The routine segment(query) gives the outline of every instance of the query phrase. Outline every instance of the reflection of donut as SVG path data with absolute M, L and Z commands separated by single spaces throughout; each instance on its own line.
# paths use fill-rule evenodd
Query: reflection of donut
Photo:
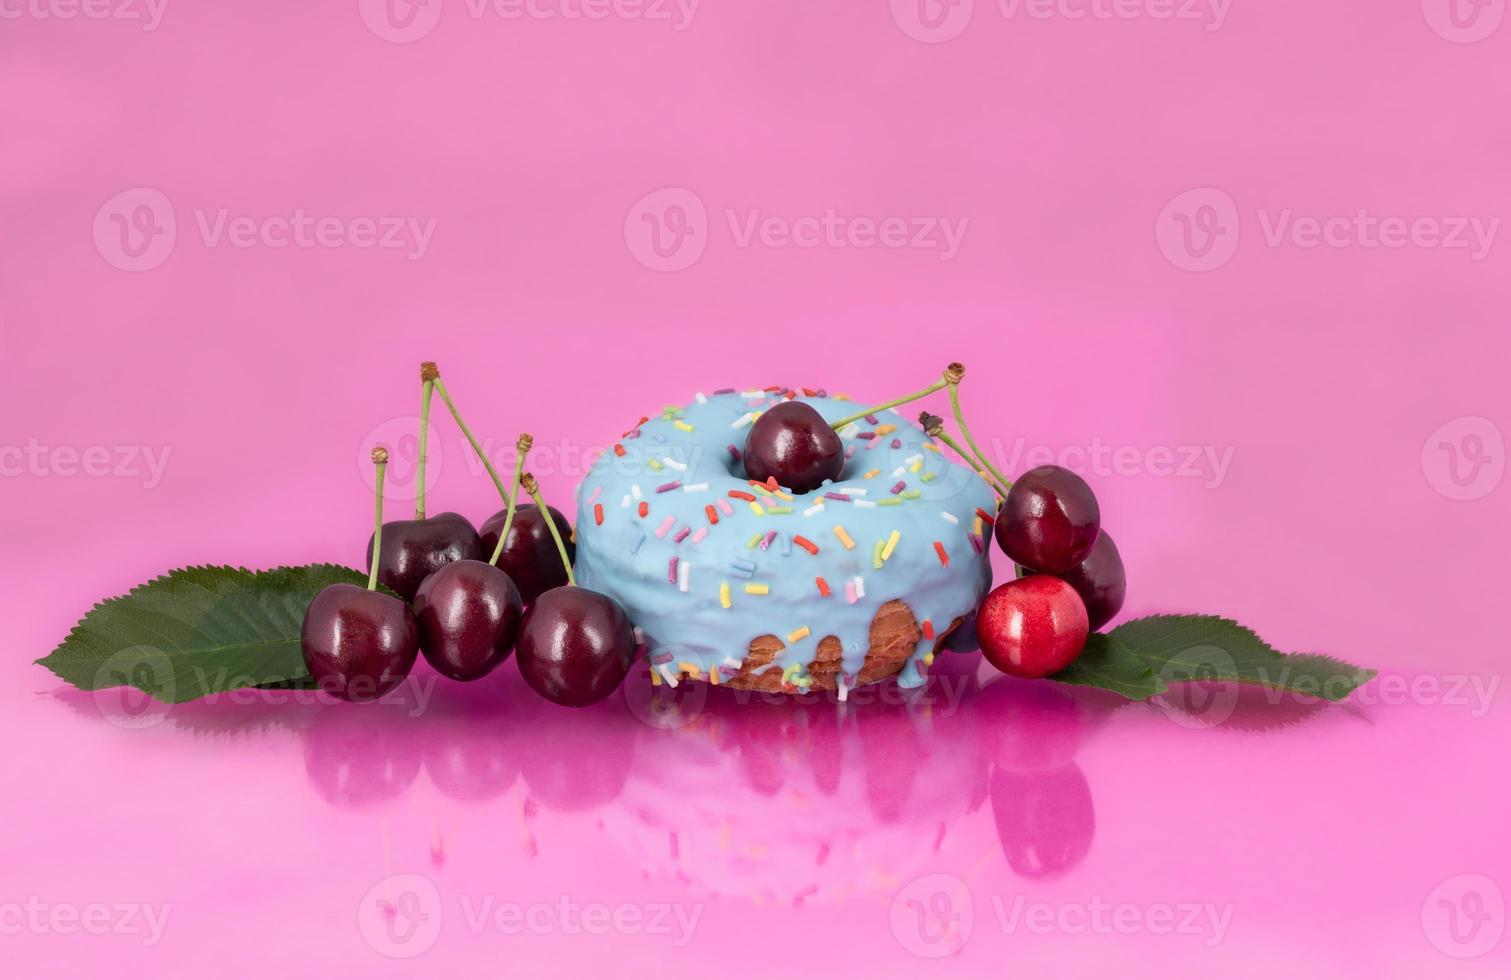
M 579 492 L 577 574 L 580 584 L 617 598 L 645 637 L 653 667 L 667 683 L 689 676 L 737 687 L 770 690 L 847 689 L 895 674 L 904 688 L 921 684 L 936 644 L 974 608 L 989 582 L 986 540 L 996 500 L 985 482 L 894 411 L 878 412 L 840 430 L 847 457 L 840 479 L 802 496 L 746 480 L 739 456 L 750 421 L 795 393 L 776 389 L 699 395 L 692 404 L 643 421 L 595 463 Z M 856 410 L 850 401 L 811 395 L 804 400 L 827 419 L 838 420 Z
M 842 900 L 855 893 L 891 893 L 947 846 L 965 848 L 972 837 L 958 829 L 987 766 L 974 738 L 963 738 L 928 706 L 904 705 L 894 687 L 877 686 L 875 702 L 844 709 L 829 700 L 784 698 L 738 691 L 712 690 L 706 709 L 683 728 L 644 731 L 622 797 L 602 813 L 605 831 L 640 862 L 645 873 L 675 878 L 705 893 L 793 904 Z

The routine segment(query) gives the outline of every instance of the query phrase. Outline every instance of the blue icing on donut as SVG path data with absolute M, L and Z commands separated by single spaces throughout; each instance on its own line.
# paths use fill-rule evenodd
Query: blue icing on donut
M 690 664 L 701 678 L 736 674 L 753 639 L 771 633 L 785 645 L 769 666 L 800 690 L 811 684 L 806 670 L 823 638 L 832 634 L 842 643 L 841 697 L 855 682 L 869 649 L 871 620 L 888 600 L 902 599 L 918 621 L 942 630 L 974 609 L 990 582 L 988 528 L 979 515 L 995 513 L 996 497 L 987 483 L 969 467 L 947 457 L 918 426 L 892 411 L 881 411 L 840 431 L 848 455 L 840 479 L 806 495 L 793 495 L 750 485 L 737 458 L 756 415 L 782 400 L 781 393 L 749 391 L 697 396 L 693 403 L 644 422 L 595 462 L 578 491 L 576 575 L 579 584 L 617 599 L 643 634 L 653 669 L 670 683 Z M 922 685 L 933 640 L 925 637 L 898 676 L 903 687 Z M 803 399 L 831 422 L 855 413 L 856 403 L 827 396 Z M 817 579 L 823 578 L 830 594 L 823 596 Z

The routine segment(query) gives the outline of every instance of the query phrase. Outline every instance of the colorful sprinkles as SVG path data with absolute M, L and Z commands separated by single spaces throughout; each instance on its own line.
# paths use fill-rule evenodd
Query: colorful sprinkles
M 717 474 L 726 469 L 738 472 L 745 429 L 772 406 L 796 397 L 829 397 L 812 388 L 770 387 L 697 393 L 689 407 L 666 406 L 654 422 L 646 416 L 612 446 L 613 457 L 639 459 L 643 473 L 662 474 L 649 494 L 632 482 L 620 503 L 646 521 L 620 538 L 629 554 L 641 553 L 649 536 L 669 542 L 651 550 L 665 559 L 666 585 L 680 593 L 717 594 L 720 608 L 733 610 L 735 590 L 752 597 L 771 596 L 791 578 L 788 562 L 818 559 L 828 547 L 827 561 L 841 563 L 848 574 L 831 579 L 808 572 L 820 600 L 842 595 L 851 606 L 866 600 L 866 576 L 885 571 L 899 556 L 906 575 L 941 574 L 961 552 L 963 537 L 977 559 L 985 554 L 995 518 L 983 493 L 953 498 L 939 485 L 949 467 L 961 465 L 952 458 L 925 462 L 927 453 L 942 453 L 932 441 L 912 438 L 905 457 L 903 436 L 920 436 L 916 426 L 905 424 L 893 413 L 874 413 L 839 430 L 846 458 L 883 448 L 874 465 L 858 465 L 842 482 L 799 497 L 770 478 L 731 489 Z M 744 670 L 743 660 L 726 656 L 722 665 L 663 651 L 647 657 L 651 682 L 673 685 L 688 676 L 719 684 Z M 600 496 L 623 491 L 628 480 L 594 482 L 592 474 L 578 490 L 583 516 L 609 536 L 617 525 Z M 726 433 L 730 441 L 710 464 L 677 442 L 672 431 L 691 434 L 698 430 Z M 788 690 L 806 690 L 815 683 L 805 664 L 792 659 L 811 655 L 811 647 L 758 668 L 778 670 Z M 822 543 L 824 525 L 844 552 L 856 552 L 858 542 L 846 524 L 864 537 L 871 571 Z M 791 647 L 813 639 L 813 624 L 787 622 L 771 629 Z M 921 646 L 900 679 L 907 686 L 922 682 L 933 655 Z M 835 681 L 842 701 L 859 681 L 851 643 L 845 644 L 847 663 Z M 793 528 L 837 505 L 871 512 L 840 523 L 822 521 Z M 729 534 L 721 520 L 740 528 L 739 538 L 709 552 L 709 535 Z M 721 569 L 724 577 L 706 572 L 694 584 L 691 566 L 699 555 L 716 557 L 703 567 Z M 625 446 L 628 439 L 647 439 L 650 452 L 634 457 Z M 925 526 L 911 511 L 921 502 L 936 507 Z M 919 620 L 924 640 L 934 640 L 933 619 Z M 903 547 L 903 531 L 929 548 Z M 815 593 L 776 592 L 794 603 Z M 767 607 L 774 618 L 787 606 L 779 602 Z M 728 547 L 739 542 L 746 546 L 732 559 Z M 688 519 L 700 510 L 707 523 Z M 661 498 L 679 491 L 694 497 Z M 920 609 L 942 617 L 945 609 Z M 658 500 L 654 519 L 650 500 Z M 751 512 L 735 511 L 742 502 Z M 875 507 L 905 510 L 880 512 Z

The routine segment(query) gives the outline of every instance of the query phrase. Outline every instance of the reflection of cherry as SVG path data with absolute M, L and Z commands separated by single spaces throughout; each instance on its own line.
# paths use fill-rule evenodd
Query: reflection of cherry
M 518 724 L 515 738 L 520 767 L 531 797 L 549 809 L 560 812 L 590 811 L 603 806 L 621 795 L 633 757 L 635 730 L 640 727 L 616 699 L 569 712 L 523 691 L 518 702 Z
M 1000 768 L 1014 772 L 1048 772 L 1060 769 L 1072 762 L 1081 745 L 1086 725 L 1085 713 L 1080 703 L 1057 686 L 1003 677 L 995 680 L 984 689 L 976 702 L 977 729 L 986 755 Z
M 1074 763 L 1052 773 L 1017 774 L 999 770 L 993 774 L 990 793 L 999 839 L 1010 866 L 1021 876 L 1038 879 L 1057 877 L 1079 865 L 1087 855 L 1095 832 L 1095 817 L 1090 788 L 1084 775 Z
M 437 717 L 429 729 L 423 751 L 425 768 L 438 790 L 449 798 L 465 801 L 487 800 L 503 794 L 512 786 L 519 772 L 516 734 L 508 714 L 501 714 L 491 705 L 482 707 L 469 706 L 459 713 Z
M 528 735 L 520 734 L 524 750 L 519 766 L 532 796 L 547 808 L 560 812 L 590 811 L 621 795 L 635 752 L 635 724 L 612 702 L 569 712 L 536 698 L 526 714 Z
M 412 783 L 420 768 L 421 752 L 414 740 L 414 732 L 396 712 L 371 709 L 354 709 L 342 704 L 319 708 L 304 736 L 304 758 L 307 777 L 317 793 L 331 805 L 344 809 L 362 809 L 399 797 Z

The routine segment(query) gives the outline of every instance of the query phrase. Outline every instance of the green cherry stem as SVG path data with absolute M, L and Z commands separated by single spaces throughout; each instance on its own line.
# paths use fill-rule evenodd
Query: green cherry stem
M 563 540 L 547 505 L 532 474 L 526 473 L 521 476 L 521 484 L 532 499 L 546 521 L 549 530 L 557 548 L 565 569 L 569 585 L 575 586 L 575 579 L 571 563 L 568 558 Z
M 928 436 L 940 441 L 968 464 L 989 486 L 1000 497 L 1005 499 L 1008 491 L 1000 485 L 991 474 L 982 469 L 974 457 L 969 453 L 943 429 L 943 420 L 938 416 L 925 412 L 920 414 L 919 421 Z
M 372 450 L 371 458 L 375 466 L 376 473 L 375 488 L 375 528 L 369 570 L 367 589 L 371 591 L 376 589 L 378 582 L 378 566 L 380 562 L 383 527 L 383 504 L 385 473 L 389 455 L 386 448 L 378 447 Z
M 940 380 L 919 391 L 869 408 L 831 423 L 831 427 L 837 431 L 850 424 L 867 416 L 924 398 L 948 386 L 958 382 L 959 377 L 963 377 L 965 367 L 957 362 L 952 362 L 945 370 Z
M 424 520 L 426 515 L 426 474 L 428 451 L 429 419 L 434 383 L 439 374 L 434 362 L 422 362 L 420 372 L 422 383 L 422 397 L 419 433 L 419 457 L 416 470 L 417 480 L 415 503 L 415 520 Z
M 501 478 L 477 439 L 463 419 L 437 371 L 433 381 L 436 392 L 438 394 L 494 483 L 500 496 L 507 502 L 509 497 Z
M 959 399 L 959 382 L 963 374 L 963 367 L 959 375 L 949 385 L 950 397 L 953 415 L 959 429 L 969 447 L 974 454 L 975 460 L 979 463 L 978 468 L 990 472 L 1003 487 L 1010 489 L 1013 482 L 994 467 L 985 453 L 981 451 L 964 420 Z
M 523 467 L 528 452 L 533 443 L 533 438 L 528 432 L 519 436 L 516 445 L 516 457 L 511 490 L 506 500 L 507 510 L 505 522 L 500 532 L 498 541 L 488 563 L 496 565 L 504 547 L 515 517 Z

